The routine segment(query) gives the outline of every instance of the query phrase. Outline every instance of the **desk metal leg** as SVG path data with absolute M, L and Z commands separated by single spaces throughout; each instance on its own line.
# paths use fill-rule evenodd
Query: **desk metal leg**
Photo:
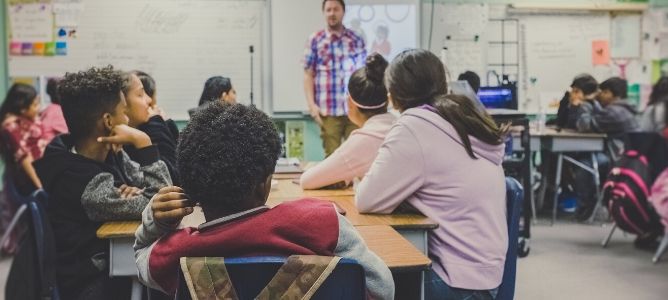
M 132 287 L 131 300 L 141 300 L 142 298 L 142 292 L 144 288 L 142 284 L 139 282 L 138 278 L 134 277 L 133 276 L 132 283 Z
M 555 191 L 553 200 L 552 225 L 556 222 L 557 210 L 558 202 L 558 198 L 561 190 L 560 186 L 561 182 L 561 178 L 563 161 L 563 154 L 559 153 L 557 157 L 557 166 L 555 182 Z
M 527 159 L 529 159 L 529 165 L 530 163 L 529 172 L 529 186 L 527 189 L 525 186 L 525 193 L 529 192 L 529 197 L 531 206 L 531 210 L 533 219 L 532 220 L 533 224 L 537 224 L 536 201 L 536 200 L 534 196 L 534 189 L 533 191 L 534 183 L 534 177 L 533 170 L 535 170 L 535 165 L 533 160 L 533 156 L 531 156 Z
M 601 194 L 599 169 L 598 162 L 596 157 L 596 153 L 592 153 L 591 156 L 593 169 L 593 173 L 596 191 L 596 202 L 594 208 L 590 217 L 587 222 L 592 224 L 598 211 L 602 203 L 602 194 Z

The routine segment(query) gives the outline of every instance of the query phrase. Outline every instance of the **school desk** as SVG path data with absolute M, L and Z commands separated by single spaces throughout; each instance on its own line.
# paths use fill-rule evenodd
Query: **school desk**
M 596 212 L 600 205 L 600 180 L 598 164 L 596 157 L 596 153 L 605 151 L 606 135 L 597 133 L 580 133 L 566 129 L 558 130 L 554 128 L 547 128 L 542 132 L 531 132 L 531 135 L 540 137 L 541 141 L 541 149 L 557 154 L 556 178 L 554 183 L 556 188 L 560 187 L 563 162 L 564 160 L 592 174 L 596 187 L 596 206 L 588 222 L 592 223 Z M 592 166 L 590 167 L 569 156 L 569 153 L 589 153 L 592 161 Z M 547 183 L 547 176 L 542 176 L 541 190 L 539 192 L 540 201 L 544 200 Z M 557 208 L 557 204 L 559 193 L 555 193 L 553 200 L 552 225 L 556 220 Z
M 363 214 L 359 212 L 354 204 L 354 196 L 332 196 L 314 197 L 326 201 L 331 201 L 345 211 L 345 216 L 355 227 L 381 225 L 390 226 L 394 229 L 424 254 L 428 254 L 428 235 L 430 231 L 438 227 L 438 224 L 430 219 L 420 214 Z M 274 206 L 286 201 L 294 200 L 297 198 L 272 198 L 266 203 L 270 206 Z
M 423 272 L 431 267 L 431 260 L 423 254 L 389 226 L 383 225 L 373 225 L 371 226 L 360 226 L 356 227 L 369 248 L 377 254 L 398 277 L 417 278 L 418 285 L 412 285 L 419 290 L 399 289 L 399 293 L 413 293 L 414 298 L 421 297 L 423 284 Z M 107 222 L 100 227 L 97 232 L 97 238 L 110 240 L 110 253 L 109 257 L 110 269 L 110 276 L 133 276 L 132 300 L 141 299 L 142 286 L 136 278 L 137 274 L 137 269 L 135 264 L 133 246 L 135 232 L 141 223 L 137 221 L 126 221 L 122 222 Z
M 344 189 L 329 189 L 307 190 L 303 190 L 298 183 L 298 179 L 278 179 L 278 185 L 270 190 L 269 200 L 274 199 L 294 198 L 294 199 L 306 197 L 316 197 L 314 198 L 332 196 L 350 196 L 354 195 L 354 191 L 352 187 Z

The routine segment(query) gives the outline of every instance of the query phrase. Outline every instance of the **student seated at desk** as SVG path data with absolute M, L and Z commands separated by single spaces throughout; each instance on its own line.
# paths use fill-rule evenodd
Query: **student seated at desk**
M 643 113 L 640 119 L 641 131 L 653 132 L 651 131 L 663 133 L 667 138 L 668 136 L 664 131 L 666 128 L 666 122 L 668 118 L 668 110 L 666 106 L 668 102 L 668 76 L 662 76 L 653 87 L 650 95 L 648 104 Z
M 279 137 L 271 119 L 253 106 L 215 102 L 201 109 L 182 132 L 177 153 L 179 171 L 184 189 L 173 187 L 162 189 L 143 213 L 143 223 L 136 233 L 135 254 L 140 280 L 149 286 L 173 295 L 176 291 L 180 257 L 228 257 L 259 256 L 267 255 L 284 256 L 295 254 L 337 256 L 355 259 L 364 267 L 368 292 L 375 299 L 393 299 L 394 285 L 390 271 L 382 261 L 368 249 L 355 229 L 329 202 L 307 199 L 287 202 L 271 208 L 265 205 L 271 188 L 271 179 L 281 148 Z M 195 201 L 200 204 L 207 222 L 196 228 L 176 229 L 182 218 L 192 212 Z
M 219 101 L 230 103 L 236 103 L 236 91 L 233 87 L 230 78 L 219 76 L 213 76 L 206 81 L 198 103 L 198 107 L 190 109 L 188 112 L 191 118 L 199 109 L 212 102 Z
M 4 101 L 0 107 L 0 128 L 2 136 L 0 140 L 3 159 L 11 173 L 19 193 L 27 195 L 36 190 L 42 188 L 42 184 L 35 172 L 32 164 L 34 160 L 41 158 L 48 141 L 44 137 L 42 124 L 38 117 L 40 105 L 40 100 L 36 90 L 31 85 L 16 83 L 11 86 Z
M 374 53 L 367 57 L 366 66 L 354 72 L 348 84 L 349 95 L 348 100 L 348 117 L 359 129 L 353 131 L 347 140 L 333 153 L 322 162 L 303 173 L 300 179 L 301 187 L 305 189 L 315 189 L 341 182 L 350 183 L 355 178 L 362 178 L 368 170 L 376 156 L 385 136 L 397 118 L 387 111 L 387 91 L 383 82 L 383 75 L 388 63 L 380 54 Z
M 40 114 L 40 118 L 42 122 L 44 135 L 44 139 L 49 142 L 56 136 L 68 132 L 67 126 L 64 118 L 60 104 L 60 96 L 57 90 L 60 79 L 56 78 L 52 78 L 47 81 L 46 91 L 50 98 L 51 102 Z
M 126 74 L 123 87 L 123 91 L 128 107 L 127 113 L 129 120 L 128 124 L 132 127 L 136 128 L 147 134 L 151 140 L 152 144 L 158 148 L 160 158 L 167 166 L 173 183 L 178 185 L 178 174 L 176 170 L 176 159 L 175 155 L 178 136 L 178 130 L 172 120 L 166 118 L 164 112 L 158 107 L 151 95 L 155 98 L 155 83 L 149 75 L 140 71 L 133 71 Z M 131 159 L 135 160 L 138 150 L 131 145 L 126 145 L 124 149 Z M 150 96 L 147 91 L 152 91 Z
M 585 105 L 583 101 L 571 101 L 571 109 L 575 108 L 576 127 L 579 132 L 586 132 L 607 133 L 611 144 L 611 149 L 617 156 L 623 149 L 623 134 L 638 131 L 639 127 L 636 117 L 636 109 L 626 101 L 628 84 L 626 80 L 616 77 L 611 77 L 599 85 L 600 91 L 597 96 L 597 100 L 590 103 L 592 105 Z M 576 218 L 584 221 L 590 217 L 596 203 L 595 183 L 592 174 L 581 168 L 574 168 L 575 181 L 574 188 L 577 195 L 579 204 L 577 209 Z M 608 172 L 611 158 L 603 153 L 597 153 L 596 158 L 599 168 L 600 178 L 604 178 Z M 582 155 L 576 155 L 576 159 L 585 165 L 592 166 L 591 155 L 587 153 Z
M 597 101 L 592 101 L 590 105 L 582 105 L 583 101 L 571 101 L 571 107 L 576 108 L 575 112 L 576 116 L 576 127 L 579 132 L 589 132 L 604 133 L 615 136 L 630 132 L 634 132 L 640 130 L 636 117 L 637 112 L 633 106 L 626 101 L 628 85 L 627 81 L 618 77 L 612 77 L 601 83 L 599 87 L 600 91 L 597 97 Z
M 129 299 L 130 280 L 109 279 L 109 242 L 96 238 L 96 231 L 105 221 L 140 219 L 142 211 L 152 196 L 161 188 L 172 184 L 165 164 L 159 158 L 157 149 L 146 134 L 128 126 L 127 107 L 125 99 L 121 91 L 123 83 L 122 74 L 111 67 L 94 68 L 76 73 L 67 73 L 59 88 L 62 98 L 62 108 L 70 133 L 58 136 L 48 145 L 43 158 L 34 163 L 37 172 L 49 197 L 49 204 L 46 209 L 53 228 L 56 250 L 57 281 L 61 299 Z M 137 148 L 136 161 L 131 161 L 121 147 L 130 144 Z
M 429 235 L 429 253 L 433 263 L 433 270 L 427 273 L 425 281 L 425 299 L 494 299 L 502 279 L 508 243 L 504 173 L 502 166 L 506 128 L 500 130 L 490 116 L 478 110 L 470 99 L 460 95 L 448 95 L 444 67 L 437 56 L 426 50 L 408 50 L 399 54 L 390 65 L 386 73 L 386 80 L 390 101 L 403 113 L 387 136 L 376 159 L 357 190 L 355 202 L 360 212 L 389 214 L 405 202 L 440 225 Z
M 559 128 L 577 129 L 577 124 L 578 116 L 576 112 L 580 105 L 590 110 L 593 105 L 596 96 L 598 92 L 598 83 L 595 78 L 588 74 L 581 74 L 574 78 L 572 83 L 570 92 L 566 92 L 564 96 L 560 102 L 556 120 L 550 122 L 548 123 L 553 123 Z

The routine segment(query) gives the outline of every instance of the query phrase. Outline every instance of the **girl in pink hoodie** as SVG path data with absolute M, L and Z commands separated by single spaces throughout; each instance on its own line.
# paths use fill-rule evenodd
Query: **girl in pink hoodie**
M 405 202 L 439 224 L 438 228 L 429 233 L 428 249 L 433 268 L 425 277 L 425 299 L 494 299 L 501 281 L 508 244 L 504 172 L 501 165 L 504 152 L 504 138 L 506 129 L 499 129 L 490 116 L 477 110 L 471 100 L 462 95 L 448 95 L 444 66 L 434 54 L 425 50 L 407 50 L 398 55 L 387 69 L 385 80 L 391 102 L 402 114 L 387 135 L 368 173 L 359 185 L 355 201 L 359 212 L 391 214 L 401 203 Z
M 352 132 L 348 139 L 333 153 L 323 161 L 302 174 L 300 181 L 301 187 L 305 189 L 315 189 L 342 182 L 347 185 L 355 178 L 362 178 L 368 170 L 376 156 L 381 145 L 392 124 L 396 121 L 396 117 L 387 111 L 388 102 L 387 91 L 383 82 L 383 74 L 389 63 L 380 54 L 374 53 L 368 56 L 364 67 L 354 72 L 348 84 L 348 105 L 349 109 L 348 114 L 349 119 L 360 128 Z

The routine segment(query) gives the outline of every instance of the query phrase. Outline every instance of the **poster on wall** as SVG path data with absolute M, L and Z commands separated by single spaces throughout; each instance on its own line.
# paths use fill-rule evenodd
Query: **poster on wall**
M 31 3 L 29 4 L 22 4 L 14 5 L 9 8 L 10 34 L 12 41 L 25 43 L 34 42 L 47 42 L 53 40 L 53 20 L 52 5 L 49 3 Z

